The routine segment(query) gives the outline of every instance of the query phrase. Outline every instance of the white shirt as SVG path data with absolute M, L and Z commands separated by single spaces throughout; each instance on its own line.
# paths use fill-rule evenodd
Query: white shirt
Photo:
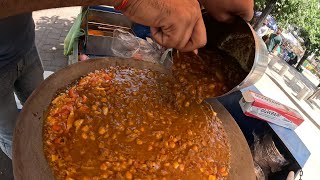
M 261 27 L 257 30 L 257 33 L 259 37 L 264 37 L 262 36 L 266 35 L 266 33 L 267 33 L 269 28 L 265 25 Z

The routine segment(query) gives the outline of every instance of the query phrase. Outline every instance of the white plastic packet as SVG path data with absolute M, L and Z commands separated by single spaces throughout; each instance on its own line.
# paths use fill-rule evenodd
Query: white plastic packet
M 156 63 L 163 64 L 167 67 L 172 65 L 172 57 L 171 53 L 172 49 L 166 49 L 161 46 L 149 38 L 146 40 L 139 38 L 128 32 L 121 29 L 115 29 L 113 35 L 113 40 L 111 46 L 112 51 L 115 56 L 123 58 L 134 58 L 134 59 L 146 61 Z

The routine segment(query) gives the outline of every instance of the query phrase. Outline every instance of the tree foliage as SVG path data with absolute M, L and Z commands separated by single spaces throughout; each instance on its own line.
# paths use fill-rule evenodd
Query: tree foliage
M 306 48 L 309 52 L 314 52 L 320 55 L 320 4 L 318 0 L 277 0 L 276 6 L 270 14 L 275 17 L 279 25 L 285 28 L 290 24 L 296 26 L 300 28 L 300 36 L 304 39 Z M 269 0 L 255 0 L 255 10 L 262 11 L 266 6 Z

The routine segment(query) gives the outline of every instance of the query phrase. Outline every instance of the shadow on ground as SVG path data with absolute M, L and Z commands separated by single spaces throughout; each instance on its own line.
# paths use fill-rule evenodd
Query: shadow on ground
M 297 83 L 293 85 L 290 83 L 291 79 L 290 79 L 285 75 L 282 77 L 287 87 L 289 87 L 292 91 L 293 92 L 292 95 L 296 95 L 294 93 L 296 93 L 297 94 L 300 90 L 301 92 L 301 87 L 297 84 L 299 83 Z M 269 65 L 269 67 L 274 73 L 279 74 L 280 70 L 274 67 L 270 67 Z M 295 74 L 292 72 L 290 72 L 290 70 L 288 71 L 292 74 Z
M 312 100 L 307 100 L 309 101 L 305 101 L 312 109 L 316 110 L 316 109 L 320 111 L 320 105 L 316 102 L 315 102 Z
M 287 87 L 289 87 L 292 91 L 292 92 L 296 93 L 294 95 L 298 94 L 302 89 L 298 84 L 299 83 L 293 84 L 290 83 L 290 79 L 287 78 L 289 77 L 284 76 L 283 79 Z

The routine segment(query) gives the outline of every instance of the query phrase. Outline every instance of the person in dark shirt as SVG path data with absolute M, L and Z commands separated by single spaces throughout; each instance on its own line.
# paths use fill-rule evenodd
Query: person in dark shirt
M 298 56 L 294 56 L 296 57 L 290 59 L 288 62 L 288 63 L 290 66 L 294 66 L 298 61 Z
M 14 1 L 5 1 L 1 2 L 0 11 L 0 148 L 12 159 L 12 154 L 11 150 L 13 131 L 18 113 L 13 92 L 15 92 L 22 103 L 23 104 L 31 93 L 39 84 L 43 79 L 43 69 L 41 63 L 35 44 L 35 37 L 34 24 L 31 13 L 24 13 L 36 10 L 77 5 L 88 6 L 93 3 L 98 4 L 103 4 L 117 7 L 131 20 L 144 25 L 151 27 L 151 32 L 153 37 L 159 44 L 169 48 L 175 48 L 181 51 L 191 51 L 203 47 L 206 43 L 206 32 L 198 0 L 179 0 L 175 1 L 169 0 L 115 0 L 111 1 L 99 0 L 93 2 L 84 0 L 52 1 L 18 0 Z M 238 15 L 247 21 L 253 17 L 253 0 L 199 0 L 214 18 L 220 21 L 230 22 Z

